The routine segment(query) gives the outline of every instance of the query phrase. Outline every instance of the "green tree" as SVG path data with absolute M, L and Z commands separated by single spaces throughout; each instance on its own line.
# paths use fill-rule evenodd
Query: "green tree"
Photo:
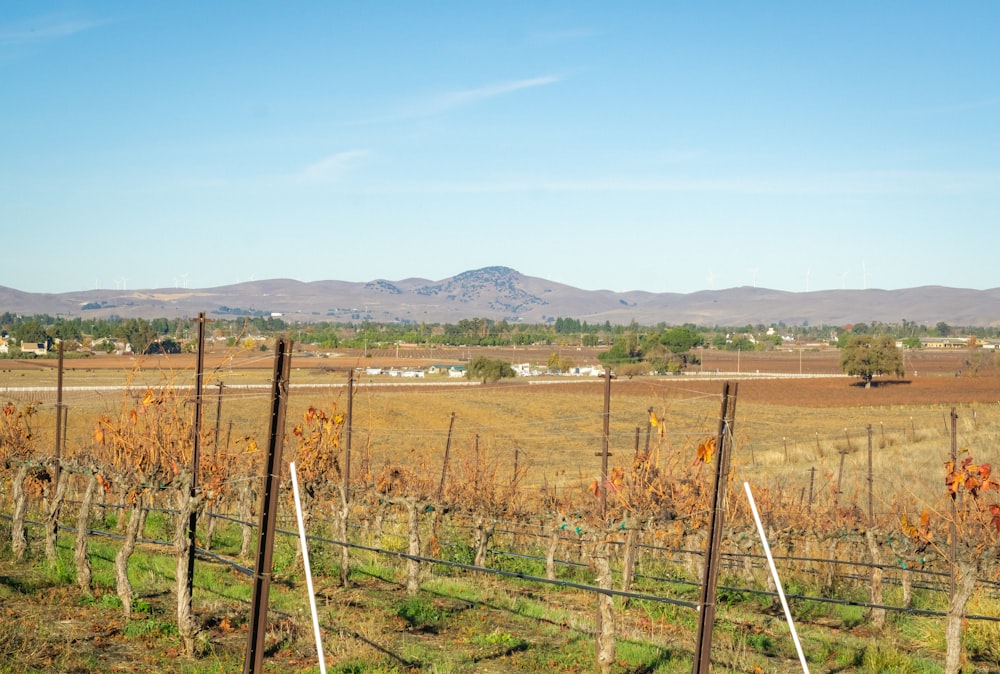
M 865 382 L 865 388 L 870 388 L 873 377 L 877 375 L 894 374 L 900 376 L 904 374 L 902 358 L 900 351 L 891 335 L 856 335 L 850 339 L 841 351 L 840 365 L 846 374 L 861 377 Z
M 484 383 L 489 382 L 496 382 L 503 378 L 510 378 L 517 375 L 510 364 L 500 359 L 496 359 L 483 356 L 478 356 L 469 363 L 467 370 L 467 377 L 470 379 L 476 379 L 480 380 Z
M 549 357 L 547 363 L 547 368 L 551 371 L 567 372 L 568 371 L 575 367 L 575 362 L 567 356 L 563 356 L 557 353 L 552 353 Z
M 43 325 L 37 319 L 28 319 L 13 327 L 11 333 L 15 339 L 18 346 L 21 342 L 38 343 L 50 343 L 48 335 Z
M 597 357 L 604 365 L 612 365 L 631 362 L 635 362 L 641 358 L 642 353 L 639 347 L 639 342 L 638 337 L 635 333 L 631 332 L 621 337 L 616 338 L 611 348 L 607 351 L 599 353 Z
M 147 349 L 156 339 L 156 334 L 150 322 L 140 318 L 138 319 L 130 319 L 123 322 L 116 331 L 116 336 L 124 339 L 131 345 L 133 353 L 139 354 L 144 353 Z
M 693 348 L 704 344 L 704 339 L 702 335 L 687 327 L 674 327 L 664 332 L 660 337 L 659 341 L 673 353 L 679 355 L 685 354 Z

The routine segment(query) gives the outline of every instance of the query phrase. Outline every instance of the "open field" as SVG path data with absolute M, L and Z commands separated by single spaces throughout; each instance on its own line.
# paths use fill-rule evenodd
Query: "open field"
M 867 426 L 871 424 L 879 451 L 876 460 L 914 471 L 915 484 L 937 485 L 927 474 L 928 466 L 940 466 L 949 444 L 950 408 L 957 408 L 961 446 L 976 448 L 977 459 L 997 461 L 997 445 L 990 434 L 1000 425 L 1000 371 L 991 355 L 982 357 L 974 377 L 970 374 L 968 351 L 911 352 L 906 355 L 907 376 L 882 380 L 867 391 L 854 379 L 836 375 L 839 355 L 836 350 L 738 354 L 705 350 L 702 367 L 682 376 L 617 379 L 612 382 L 609 438 L 614 462 L 627 462 L 635 448 L 637 433 L 644 448 L 650 408 L 666 422 L 666 443 L 673 451 L 687 452 L 716 430 L 722 379 L 738 382 L 738 405 L 735 426 L 740 465 L 759 480 L 815 468 L 826 474 L 840 468 L 840 451 L 849 448 L 844 465 L 849 469 L 863 462 Z M 361 446 L 374 467 L 419 454 L 432 464 L 443 452 L 452 412 L 456 415 L 453 444 L 459 454 L 478 443 L 483 451 L 512 466 L 515 454 L 532 465 L 527 484 L 588 482 L 595 469 L 594 452 L 600 450 L 604 383 L 599 378 L 520 378 L 486 386 L 443 377 L 409 380 L 386 377 L 360 377 L 354 407 L 355 447 Z M 65 360 L 64 401 L 69 411 L 66 431 L 68 448 L 88 444 L 95 416 L 122 405 L 126 382 L 140 395 L 146 386 L 190 386 L 193 382 L 193 355 L 133 359 L 113 356 Z M 241 435 L 264 438 L 273 353 L 242 352 L 206 356 L 206 426 L 218 425 L 221 446 Z M 346 352 L 330 357 L 292 355 L 290 425 L 309 407 L 345 406 L 346 369 L 359 366 L 397 367 L 459 362 L 470 355 L 467 349 L 439 350 L 436 358 L 417 358 L 412 353 L 372 356 Z M 36 431 L 41 439 L 53 428 L 55 360 L 0 361 L 0 396 L 22 404 L 39 400 Z M 517 350 L 529 362 L 544 362 L 552 347 Z M 595 362 L 596 350 L 580 351 L 580 363 Z M 216 397 L 220 381 L 224 386 L 222 400 Z

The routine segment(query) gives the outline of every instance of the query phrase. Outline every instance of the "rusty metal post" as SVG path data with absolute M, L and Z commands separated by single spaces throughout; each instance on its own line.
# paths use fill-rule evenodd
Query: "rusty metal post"
M 217 385 L 218 386 L 216 412 L 215 425 L 213 440 L 214 455 L 217 459 L 218 453 L 221 420 L 222 400 L 223 396 L 224 383 L 220 380 Z
M 958 535 L 957 528 L 958 506 L 956 501 L 962 498 L 961 492 L 956 492 L 950 503 L 951 519 L 949 527 L 950 542 L 949 546 L 950 566 L 950 585 L 949 600 L 954 597 L 957 585 L 956 573 L 957 569 L 957 539 Z M 957 422 L 958 416 L 953 406 L 950 413 L 951 454 L 952 470 L 957 472 Z
M 867 429 L 868 451 L 868 526 L 872 527 L 874 524 L 873 485 L 873 453 L 872 434 L 873 432 L 871 424 L 868 424 Z
M 258 533 L 258 540 L 247 647 L 243 674 L 258 674 L 264 671 L 263 663 L 269 591 L 273 561 L 273 546 L 278 508 L 278 493 L 290 367 L 291 341 L 284 338 L 277 339 L 271 402 L 270 428 Z
M 60 339 L 58 347 L 57 390 L 54 462 L 52 484 L 52 495 L 54 496 L 59 483 L 61 468 L 61 459 L 63 439 L 63 419 L 64 421 L 63 392 L 64 360 L 64 341 Z
M 713 491 L 713 508 L 710 515 L 709 537 L 706 546 L 706 560 L 699 602 L 698 623 L 693 668 L 693 674 L 706 674 L 710 671 L 712 632 L 715 615 L 715 602 L 727 491 L 730 453 L 732 448 L 733 421 L 735 414 L 737 384 L 724 383 L 720 418 L 716 442 L 716 466 Z
M 195 384 L 195 398 L 193 428 L 193 442 L 191 464 L 190 498 L 195 498 L 199 472 L 202 408 L 202 394 L 204 371 L 205 332 L 206 318 L 205 313 L 201 311 L 197 319 L 190 319 L 198 323 L 197 354 Z M 189 600 L 193 596 L 195 559 L 196 555 L 196 543 L 197 509 L 192 508 L 189 519 L 188 528 L 188 535 L 190 541 L 187 564 L 187 572 L 188 596 Z
M 350 368 L 348 372 L 347 391 L 347 406 L 345 422 L 345 457 L 344 480 L 343 488 L 344 492 L 344 504 L 349 503 L 350 499 L 351 459 L 352 437 L 353 411 L 354 383 L 354 369 Z
M 609 448 L 610 408 L 611 386 L 611 367 L 605 367 L 605 374 L 604 397 L 602 419 L 602 448 L 601 455 L 602 459 L 601 470 L 601 483 L 600 487 L 601 499 L 601 516 L 603 520 L 606 516 L 607 506 L 608 458 L 610 457 Z

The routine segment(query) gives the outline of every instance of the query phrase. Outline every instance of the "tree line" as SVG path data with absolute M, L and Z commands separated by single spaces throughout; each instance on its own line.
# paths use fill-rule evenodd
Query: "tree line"
M 838 326 L 822 325 L 749 324 L 741 326 L 699 326 L 689 323 L 675 327 L 664 322 L 655 325 L 591 323 L 568 317 L 554 317 L 538 325 L 474 317 L 453 323 L 302 322 L 289 322 L 274 316 L 232 316 L 224 312 L 213 317 L 212 337 L 232 340 L 251 335 L 269 338 L 286 335 L 298 343 L 313 344 L 320 348 L 384 349 L 400 343 L 430 346 L 515 346 L 542 345 L 608 347 L 605 362 L 621 364 L 648 361 L 657 372 L 679 371 L 698 360 L 690 354 L 695 347 L 709 347 L 722 350 L 755 351 L 779 348 L 786 342 L 828 343 L 843 348 L 851 338 L 861 335 L 889 335 L 906 346 L 918 348 L 922 337 L 962 336 L 979 339 L 1000 338 L 1000 327 L 956 327 L 940 322 L 932 327 L 904 320 L 900 323 L 862 322 Z M 110 350 L 109 339 L 129 343 L 134 352 L 181 350 L 193 340 L 195 327 L 185 318 L 73 318 L 40 314 L 24 316 L 7 312 L 0 314 L 0 335 L 16 348 L 22 342 L 45 343 L 50 347 L 60 340 L 81 348 L 97 341 Z

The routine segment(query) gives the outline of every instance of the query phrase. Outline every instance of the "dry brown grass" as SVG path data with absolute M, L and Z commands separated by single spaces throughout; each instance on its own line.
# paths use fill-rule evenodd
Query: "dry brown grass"
M 867 425 L 873 428 L 875 490 L 883 510 L 902 499 L 928 499 L 940 489 L 943 463 L 950 451 L 950 408 L 958 409 L 958 447 L 970 449 L 980 461 L 994 461 L 1000 427 L 1000 373 L 991 363 L 981 364 L 976 376 L 967 376 L 969 354 L 920 352 L 906 356 L 908 365 L 918 365 L 917 375 L 883 382 L 868 391 L 849 378 L 767 379 L 757 373 L 836 371 L 836 351 L 816 351 L 737 354 L 710 351 L 704 353 L 703 375 L 613 381 L 610 424 L 611 466 L 629 464 L 637 446 L 645 447 L 649 407 L 667 422 L 659 447 L 662 461 L 673 455 L 692 456 L 699 442 L 717 431 L 722 381 L 706 374 L 718 368 L 739 384 L 735 425 L 737 450 L 733 459 L 737 477 L 758 484 L 778 484 L 805 497 L 813 468 L 815 494 L 833 491 L 839 481 L 847 498 L 867 490 Z M 451 412 L 457 415 L 450 445 L 454 462 L 472 461 L 478 445 L 479 461 L 489 460 L 513 475 L 515 457 L 528 470 L 523 483 L 531 490 L 545 485 L 563 492 L 580 489 L 599 474 L 602 442 L 603 384 L 602 380 L 545 382 L 523 379 L 483 386 L 430 386 L 451 380 L 412 380 L 404 386 L 387 386 L 402 380 L 362 378 L 354 404 L 354 461 L 368 461 L 374 475 L 385 464 L 404 463 L 431 476 L 440 474 Z M 193 383 L 193 360 L 188 355 L 124 360 L 111 357 L 68 361 L 63 385 L 91 389 L 67 391 L 67 454 L 89 444 L 96 414 L 121 403 L 122 390 L 96 390 L 130 382 L 138 395 L 146 384 L 169 382 L 178 387 Z M 219 449 L 233 448 L 235 437 L 254 435 L 262 446 L 266 431 L 269 389 L 239 389 L 244 384 L 266 385 L 272 373 L 272 354 L 240 351 L 230 362 L 224 353 L 208 357 L 207 385 L 225 382 L 219 427 Z M 309 406 L 344 407 L 345 365 L 389 362 L 347 353 L 333 358 L 293 356 L 289 424 L 293 424 Z M 3 361 L 0 387 L 53 386 L 55 378 L 51 361 Z M 34 424 L 39 447 L 51 446 L 55 393 L 50 391 L 7 393 L 15 402 L 42 401 Z M 205 429 L 215 427 L 216 396 L 206 393 Z M 517 355 L 541 360 L 552 347 Z M 437 351 L 439 363 L 467 353 Z M 413 363 L 419 360 L 405 353 L 390 364 Z M 581 363 L 593 354 L 579 351 Z

